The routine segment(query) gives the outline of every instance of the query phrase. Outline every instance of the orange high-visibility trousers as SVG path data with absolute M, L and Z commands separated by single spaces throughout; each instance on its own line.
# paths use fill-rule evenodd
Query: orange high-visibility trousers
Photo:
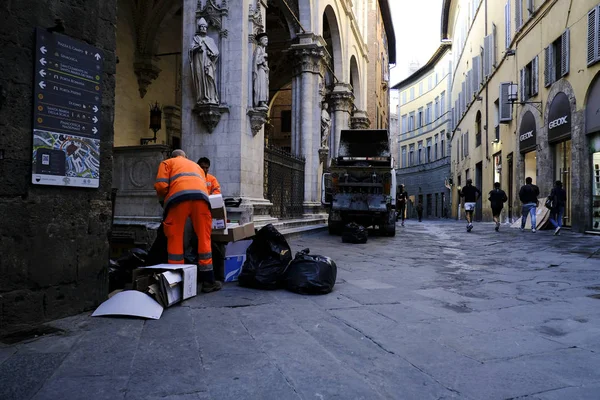
M 190 217 L 195 231 L 198 238 L 198 281 L 209 282 L 214 281 L 214 276 L 212 262 L 211 245 L 212 217 L 208 204 L 203 200 L 188 200 L 172 205 L 169 209 L 166 217 L 163 223 L 164 228 L 164 232 L 167 238 L 168 263 L 173 264 L 184 264 L 184 245 L 183 241 L 185 224 L 188 217 Z

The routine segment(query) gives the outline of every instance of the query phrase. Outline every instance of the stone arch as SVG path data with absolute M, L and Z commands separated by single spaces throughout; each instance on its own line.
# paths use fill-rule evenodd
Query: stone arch
M 349 79 L 352 86 L 352 90 L 354 95 L 354 101 L 358 108 L 363 107 L 363 98 L 361 80 L 360 72 L 356 58 L 353 54 L 350 59 L 350 64 Z
M 180 0 L 169 0 L 147 1 L 141 0 L 134 3 L 132 19 L 133 18 L 135 30 L 135 53 L 134 70 L 138 80 L 139 91 L 142 99 L 145 95 L 149 84 L 158 77 L 160 70 L 157 64 L 157 60 L 155 56 L 158 46 L 158 35 L 172 17 L 182 8 L 182 4 Z
M 584 101 L 585 107 L 585 114 L 584 119 L 585 133 L 591 133 L 596 131 L 600 129 L 600 125 L 597 121 L 595 117 L 600 111 L 600 103 L 595 99 L 600 99 L 600 72 L 598 72 L 591 81 L 586 93 Z
M 324 10 L 323 15 L 322 28 L 321 30 L 323 38 L 327 45 L 327 49 L 332 59 L 333 72 L 338 80 L 343 80 L 343 52 L 341 31 L 336 13 L 331 5 L 327 5 Z

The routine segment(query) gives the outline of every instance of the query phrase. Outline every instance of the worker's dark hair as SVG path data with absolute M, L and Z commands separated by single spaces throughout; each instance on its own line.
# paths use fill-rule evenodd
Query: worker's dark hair
M 532 184 L 532 179 L 531 177 L 527 177 L 526 180 L 526 184 Z
M 197 164 L 199 164 L 199 165 L 203 163 L 209 164 L 208 165 L 210 168 L 210 160 L 206 157 L 202 157 L 198 160 Z
M 555 183 L 555 186 L 561 188 L 563 185 L 561 181 L 559 180 L 558 179 Z
M 499 189 L 500 187 L 500 183 L 499 182 L 495 182 L 494 185 L 495 188 Z

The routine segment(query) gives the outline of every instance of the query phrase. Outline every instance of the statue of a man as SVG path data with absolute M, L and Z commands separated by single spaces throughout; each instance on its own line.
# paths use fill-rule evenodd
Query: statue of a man
M 190 60 L 197 104 L 219 104 L 219 100 L 217 90 L 216 77 L 217 73 L 216 68 L 216 62 L 219 55 L 218 47 L 213 39 L 207 35 L 207 30 L 208 24 L 204 18 L 200 18 L 198 22 L 198 27 L 197 34 L 194 36 L 190 50 Z
M 321 118 L 321 148 L 328 148 L 328 140 L 330 132 L 331 121 L 330 116 L 327 110 L 328 108 L 328 104 L 324 102 L 322 105 Z
M 268 107 L 269 97 L 269 77 L 268 56 L 266 52 L 266 47 L 268 43 L 268 38 L 266 33 L 259 33 L 256 37 L 258 44 L 254 52 L 253 67 L 253 105 L 256 107 Z

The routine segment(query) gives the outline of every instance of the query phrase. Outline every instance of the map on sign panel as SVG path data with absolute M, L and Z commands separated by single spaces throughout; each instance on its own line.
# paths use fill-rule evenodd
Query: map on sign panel
M 33 127 L 32 184 L 99 188 L 102 81 L 103 53 L 100 49 L 64 35 L 49 32 L 42 28 L 36 28 L 36 38 Z

